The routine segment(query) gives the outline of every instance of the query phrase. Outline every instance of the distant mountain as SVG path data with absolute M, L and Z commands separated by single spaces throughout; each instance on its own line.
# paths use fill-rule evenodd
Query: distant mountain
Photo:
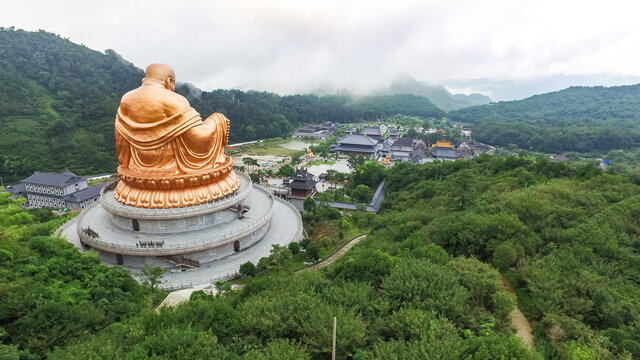
M 493 100 L 485 95 L 475 93 L 470 95 L 458 94 L 452 94 L 440 85 L 430 85 L 424 82 L 420 82 L 409 76 L 404 76 L 393 81 L 389 87 L 379 91 L 375 94 L 412 94 L 426 97 L 439 108 L 445 111 L 450 111 L 472 106 L 477 105 L 489 104 Z
M 115 171 L 117 163 L 115 154 L 114 119 L 121 96 L 126 92 L 139 86 L 144 72 L 110 49 L 102 53 L 71 42 L 56 35 L 42 31 L 32 32 L 0 28 L 0 146 L 0 175 L 6 183 L 29 175 L 34 171 L 62 171 L 66 169 L 83 174 Z M 441 118 L 445 114 L 426 98 L 409 94 L 372 97 L 326 96 L 304 95 L 282 96 L 266 92 L 230 90 L 202 91 L 191 84 L 180 84 L 176 90 L 189 99 L 192 105 L 205 117 L 214 112 L 222 112 L 231 119 L 230 141 L 235 142 L 288 135 L 303 123 L 364 121 L 399 114 Z
M 480 141 L 496 145 L 514 144 L 522 148 L 554 153 L 568 151 L 578 151 L 583 152 L 602 151 L 640 146 L 640 85 L 608 87 L 571 87 L 564 90 L 530 97 L 523 100 L 503 102 L 457 110 L 449 113 L 448 117 L 455 121 L 473 123 L 473 136 Z
M 636 76 L 620 76 L 608 74 L 575 74 L 571 75 L 557 74 L 556 75 L 540 76 L 530 78 L 516 79 L 496 79 L 486 78 L 449 80 L 443 81 L 443 85 L 450 89 L 471 89 L 488 95 L 495 101 L 503 101 L 520 100 L 535 95 L 558 91 L 573 86 L 615 86 L 630 85 L 640 83 L 640 77 Z
M 451 95 L 454 99 L 471 102 L 475 105 L 484 105 L 493 102 L 493 100 L 489 97 L 485 95 L 478 93 L 472 93 L 468 95 L 462 94 L 455 94 Z

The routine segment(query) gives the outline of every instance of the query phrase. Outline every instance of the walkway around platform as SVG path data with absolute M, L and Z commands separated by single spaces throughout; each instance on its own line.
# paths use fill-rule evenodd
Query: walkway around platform
M 219 280 L 228 280 L 234 276 L 238 271 L 241 265 L 249 261 L 255 264 L 263 257 L 269 255 L 273 244 L 277 244 L 282 246 L 286 246 L 291 242 L 301 240 L 301 232 L 295 231 L 294 234 L 291 230 L 302 226 L 299 214 L 292 207 L 281 200 L 277 199 L 275 203 L 275 213 L 279 216 L 273 216 L 270 227 L 263 239 L 247 249 L 222 259 L 214 262 L 209 266 L 187 271 L 171 273 L 166 273 L 162 280 L 161 288 L 169 290 L 190 288 L 195 286 L 214 283 Z
M 83 233 L 81 237 L 84 243 L 94 248 L 112 253 L 143 256 L 161 256 L 200 251 L 220 246 L 252 233 L 258 228 L 262 228 L 272 217 L 274 211 L 272 207 L 275 201 L 269 193 L 259 188 L 252 191 L 246 203 L 252 210 L 242 219 L 221 223 L 216 226 L 215 231 L 210 231 L 206 228 L 199 231 L 188 231 L 180 233 L 169 233 L 163 234 L 155 233 L 133 232 L 114 225 L 110 214 L 97 202 L 83 211 L 78 220 L 83 229 L 90 229 L 98 235 L 94 238 Z M 143 248 L 137 245 L 141 242 L 145 243 L 163 240 L 162 247 Z
M 77 232 L 77 216 L 65 223 L 53 233 L 64 238 L 73 245 L 81 251 L 84 251 Z

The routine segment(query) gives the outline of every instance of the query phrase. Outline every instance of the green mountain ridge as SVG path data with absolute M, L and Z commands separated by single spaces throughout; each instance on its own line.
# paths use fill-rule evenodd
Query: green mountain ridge
M 113 133 L 113 120 L 120 96 L 127 90 L 138 85 L 143 72 L 132 64 L 125 61 L 111 49 L 102 54 L 45 31 L 33 32 L 2 30 L 0 35 L 0 123 L 5 130 L 0 135 L 0 176 L 10 179 L 27 175 L 36 170 L 71 170 L 85 172 L 101 172 L 114 168 L 113 150 L 115 145 Z
M 113 124 L 120 98 L 126 92 L 138 86 L 144 72 L 111 50 L 102 53 L 74 43 L 57 35 L 43 31 L 31 32 L 2 28 L 0 34 L 0 123 L 5 130 L 0 135 L 0 175 L 6 181 L 14 181 L 35 171 L 73 171 L 83 174 L 113 172 L 117 166 Z M 191 101 L 193 107 L 205 117 L 214 112 L 223 112 L 231 121 L 230 141 L 235 142 L 285 136 L 303 124 L 330 121 L 343 123 L 376 119 L 397 114 L 440 118 L 446 114 L 426 98 L 413 95 L 397 95 L 356 98 L 344 96 L 323 96 L 305 95 L 283 96 L 266 92 L 227 90 L 202 91 L 189 84 L 180 84 L 177 90 Z
M 448 117 L 453 121 L 473 123 L 473 135 L 477 140 L 491 144 L 504 146 L 514 144 L 521 148 L 552 153 L 570 151 L 586 152 L 616 149 L 626 149 L 640 145 L 640 85 L 608 87 L 571 87 L 564 90 L 533 96 L 523 100 L 499 102 L 494 104 L 476 106 L 449 112 Z

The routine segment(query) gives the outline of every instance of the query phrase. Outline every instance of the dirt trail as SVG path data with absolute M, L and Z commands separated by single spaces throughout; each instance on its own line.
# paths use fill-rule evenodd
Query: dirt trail
M 516 336 L 522 339 L 525 344 L 530 348 L 533 348 L 534 344 L 532 332 L 532 329 L 528 320 L 520 310 L 517 306 L 511 313 L 511 321 L 512 325 L 516 330 Z M 509 290 L 511 292 L 515 294 L 515 290 L 509 281 L 505 277 L 501 275 L 501 279 L 503 283 Z
M 297 271 L 295 272 L 297 273 L 309 270 L 317 270 L 327 266 L 331 264 L 337 260 L 341 257 L 350 249 L 367 236 L 368 235 L 364 234 L 353 239 L 347 243 L 342 247 L 325 259 L 324 260 L 313 265 Z

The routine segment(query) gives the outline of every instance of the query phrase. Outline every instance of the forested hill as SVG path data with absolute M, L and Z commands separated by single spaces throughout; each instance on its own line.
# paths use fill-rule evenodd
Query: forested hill
M 474 137 L 479 141 L 503 146 L 514 144 L 521 148 L 554 153 L 568 151 L 587 152 L 626 148 L 640 145 L 640 85 L 611 87 L 571 87 L 564 90 L 531 97 L 526 99 L 472 107 L 450 112 L 448 117 L 455 121 L 474 123 L 473 128 Z
M 114 159 L 113 120 L 120 96 L 129 89 L 139 85 L 143 72 L 123 59 L 113 51 L 108 50 L 103 54 L 43 31 L 35 32 L 0 30 L 0 127 L 0 174 L 4 179 L 25 176 L 36 170 L 68 170 L 84 172 L 112 170 L 115 164 Z
M 120 97 L 127 91 L 139 86 L 144 72 L 111 50 L 101 53 L 44 31 L 34 32 L 0 28 L 0 127 L 0 175 L 6 181 L 13 181 L 29 175 L 34 171 L 73 171 L 83 174 L 115 171 L 116 164 L 113 124 Z M 368 120 L 398 114 L 440 118 L 445 114 L 423 96 L 402 95 L 356 98 L 337 96 L 318 97 L 313 95 L 282 96 L 265 92 L 222 90 L 203 92 L 188 84 L 181 84 L 176 91 L 188 97 L 194 107 L 205 117 L 215 111 L 224 113 L 232 122 L 230 141 L 235 142 L 287 135 L 304 123 L 315 123 L 327 121 L 344 122 Z

